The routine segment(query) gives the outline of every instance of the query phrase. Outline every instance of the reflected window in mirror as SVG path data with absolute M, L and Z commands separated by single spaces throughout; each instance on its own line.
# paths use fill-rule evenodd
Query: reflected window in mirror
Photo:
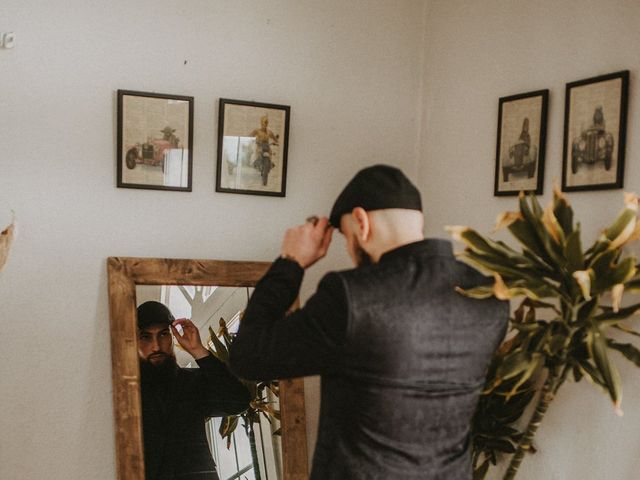
M 139 322 L 138 346 L 140 361 L 145 467 L 147 479 L 176 478 L 189 473 L 188 479 L 208 480 L 215 479 L 282 480 L 282 450 L 280 433 L 279 382 L 242 382 L 242 386 L 248 393 L 251 404 L 238 407 L 238 403 L 243 401 L 233 380 L 227 376 L 228 347 L 236 333 L 253 287 L 192 286 L 188 285 L 136 285 L 136 304 L 139 313 L 138 323 L 143 315 L 140 307 L 160 303 L 170 314 L 175 330 L 167 325 L 145 330 Z M 179 373 L 168 380 L 158 375 L 149 375 L 149 363 L 145 363 L 144 343 L 148 341 L 140 336 L 151 334 L 157 335 L 157 340 L 152 339 L 153 348 L 160 351 L 152 360 L 172 353 Z M 207 351 L 208 358 L 201 359 L 194 346 L 183 338 L 195 336 L 195 327 L 198 341 Z M 204 415 L 199 415 L 196 411 L 203 403 L 198 395 L 213 403 L 204 407 Z M 170 345 L 162 347 L 162 335 L 169 333 Z M 156 374 L 163 368 L 150 370 Z

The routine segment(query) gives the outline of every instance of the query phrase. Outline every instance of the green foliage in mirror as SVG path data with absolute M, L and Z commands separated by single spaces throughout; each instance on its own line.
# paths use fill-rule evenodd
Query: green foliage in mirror
M 240 414 L 223 417 L 221 423 L 219 431 L 220 437 L 227 440 L 227 448 L 231 447 L 232 435 L 241 421 L 250 443 L 256 480 L 259 480 L 260 473 L 254 426 L 260 421 L 261 414 L 271 423 L 280 420 L 280 411 L 273 407 L 275 402 L 269 398 L 279 398 L 279 385 L 277 380 L 266 382 L 260 382 L 241 380 L 250 392 L 252 399 L 248 408 Z M 225 319 L 221 318 L 219 322 L 220 327 L 217 333 L 209 326 L 209 349 L 214 356 L 227 365 L 229 361 L 229 348 L 233 341 L 233 335 L 228 331 Z M 280 435 L 279 427 L 273 434 Z

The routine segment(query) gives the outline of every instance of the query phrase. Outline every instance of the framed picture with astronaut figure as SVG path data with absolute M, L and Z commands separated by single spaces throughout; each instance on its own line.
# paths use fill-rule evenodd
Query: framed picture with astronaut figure
M 531 192 L 539 195 L 543 193 L 544 162 L 545 158 L 546 128 L 547 111 L 549 90 L 540 90 L 499 98 L 499 107 L 494 190 L 494 196 L 518 195 L 520 191 Z
M 286 183 L 290 106 L 225 99 L 220 99 L 217 164 L 216 191 L 221 192 L 285 197 L 286 193 Z
M 562 191 L 614 189 L 623 188 L 629 72 L 628 70 L 569 83 L 566 87 L 563 156 Z

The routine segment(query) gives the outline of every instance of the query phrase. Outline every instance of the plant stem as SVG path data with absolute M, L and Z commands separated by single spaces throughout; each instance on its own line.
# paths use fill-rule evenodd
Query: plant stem
M 558 389 L 566 378 L 566 375 L 559 376 L 550 374 L 545 381 L 535 410 L 530 420 L 526 430 L 518 445 L 518 447 L 510 462 L 509 466 L 502 480 L 513 480 L 517 473 L 521 463 L 525 455 L 531 448 L 532 441 L 543 418 Z
M 256 444 L 255 433 L 253 425 L 253 422 L 249 422 L 249 434 L 250 446 L 252 458 L 254 469 L 254 475 L 256 480 L 261 480 L 259 460 Z

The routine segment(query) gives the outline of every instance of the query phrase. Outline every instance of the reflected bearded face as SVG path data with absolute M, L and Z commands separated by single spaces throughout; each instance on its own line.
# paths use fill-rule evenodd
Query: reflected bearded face
M 176 359 L 173 350 L 173 338 L 169 326 L 165 324 L 149 325 L 138 330 L 138 352 L 140 360 L 154 366 L 159 366 L 164 364 L 168 359 L 172 358 Z

